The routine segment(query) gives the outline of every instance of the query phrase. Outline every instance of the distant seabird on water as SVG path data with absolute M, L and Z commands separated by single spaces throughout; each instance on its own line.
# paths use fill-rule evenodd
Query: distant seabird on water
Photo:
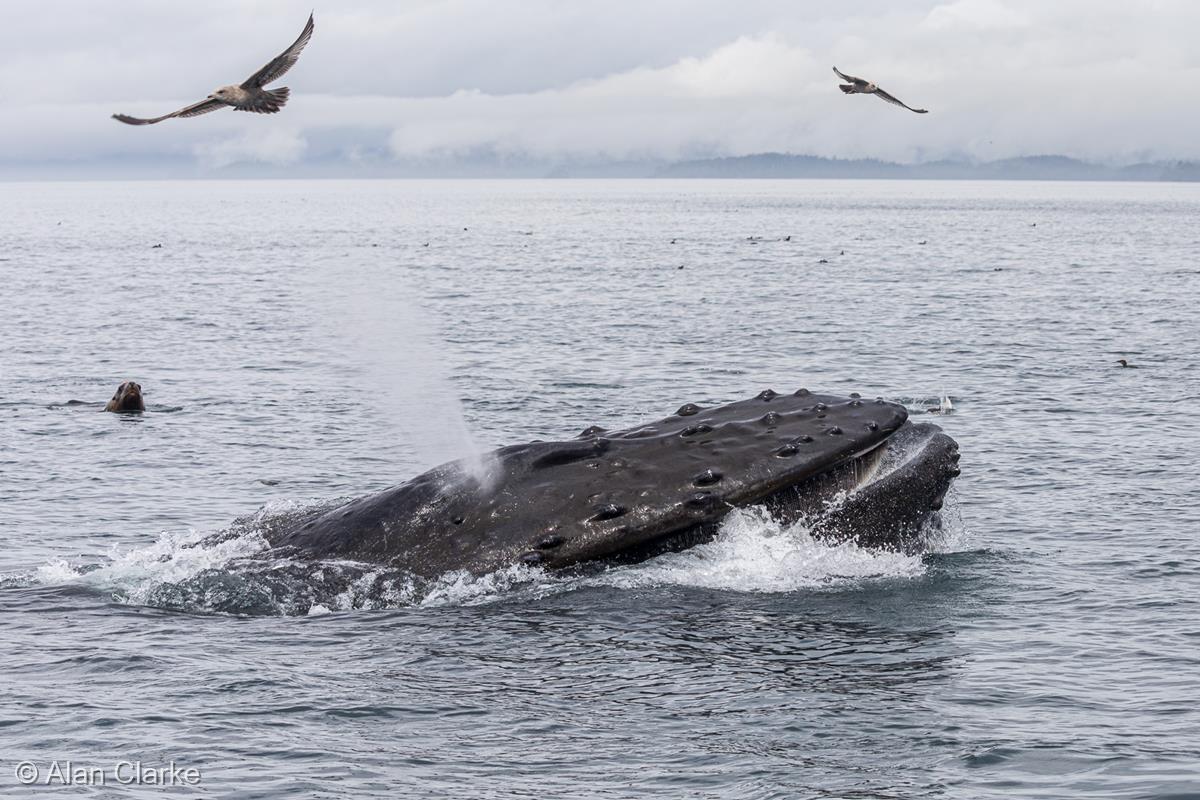
M 301 34 L 293 44 L 239 85 L 229 85 L 217 89 L 205 99 L 166 115 L 154 118 L 138 118 L 123 114 L 114 114 L 112 118 L 130 125 L 145 125 L 154 124 L 170 118 L 188 118 L 204 114 L 226 106 L 239 110 L 257 113 L 277 113 L 288 101 L 289 91 L 287 87 L 270 90 L 262 88 L 267 84 L 279 79 L 295 65 L 302 51 L 311 38 L 314 28 L 314 20 L 311 14 Z
M 843 73 L 835 66 L 833 70 L 837 76 L 849 83 L 840 85 L 841 90 L 847 94 L 861 93 L 868 94 L 873 94 L 890 103 L 920 114 L 929 113 L 926 109 L 912 108 L 880 88 L 875 84 L 860 78 L 854 77 Z

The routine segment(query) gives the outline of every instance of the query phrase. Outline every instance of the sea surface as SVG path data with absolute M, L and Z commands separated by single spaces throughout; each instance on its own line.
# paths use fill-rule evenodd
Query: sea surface
M 0 183 L 0 798 L 21 797 L 1170 798 L 1200 798 L 1200 186 L 1159 184 L 816 181 L 565 181 Z M 452 573 L 426 584 L 385 581 L 352 564 L 254 573 L 238 566 L 263 547 L 261 525 L 278 516 L 389 487 L 443 461 L 533 439 L 571 438 L 591 423 L 613 428 L 666 416 L 685 402 L 718 403 L 799 387 L 897 400 L 959 441 L 962 470 L 929 553 L 910 555 L 825 545 L 755 509 L 734 513 L 711 545 L 571 578 L 517 567 L 478 579 Z M 149 407 L 141 416 L 100 412 L 122 380 L 140 381 Z M 195 771 L 170 788 L 132 777 L 122 762 Z

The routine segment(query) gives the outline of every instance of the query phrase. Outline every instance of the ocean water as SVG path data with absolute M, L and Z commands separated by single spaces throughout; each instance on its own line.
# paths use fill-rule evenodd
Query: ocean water
M 927 182 L 201 182 L 0 184 L 0 796 L 199 797 L 1200 798 L 1200 520 L 1196 477 L 1200 444 L 1200 188 L 1193 185 Z M 391 486 L 434 464 L 508 444 L 662 417 L 685 402 L 714 403 L 800 387 L 897 399 L 921 419 L 946 396 L 955 410 L 933 418 L 961 443 L 962 471 L 948 502 L 946 532 L 920 555 L 827 546 L 753 508 L 732 515 L 712 544 L 574 579 L 519 567 L 477 579 L 452 574 L 418 587 L 350 564 L 246 572 L 265 519 Z M 181 788 L 134 782 L 121 762 L 197 770 Z M 142 383 L 149 409 L 138 417 L 99 412 L 125 379 Z M 219 545 L 199 541 L 224 529 L 236 534 Z

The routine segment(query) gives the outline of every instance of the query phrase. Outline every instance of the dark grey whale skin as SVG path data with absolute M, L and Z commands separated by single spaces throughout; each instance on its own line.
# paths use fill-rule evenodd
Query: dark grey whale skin
M 875 458 L 887 448 L 876 449 L 900 430 L 933 429 L 938 446 L 922 448 L 938 457 L 907 465 L 880 495 L 890 510 L 902 509 L 902 526 L 883 525 L 875 540 L 902 539 L 937 509 L 952 477 L 946 461 L 957 461 L 957 446 L 935 426 L 906 426 L 907 412 L 902 406 L 879 400 L 813 394 L 803 389 L 785 396 L 768 390 L 751 399 L 703 410 L 689 403 L 664 420 L 610 433 L 594 426 L 570 441 L 539 442 L 502 448 L 485 457 L 487 476 L 482 482 L 460 462 L 445 464 L 395 487 L 266 534 L 276 554 L 308 558 L 336 558 L 375 563 L 428 578 L 456 569 L 482 575 L 518 562 L 554 569 L 641 553 L 650 554 L 669 541 L 701 541 L 731 509 L 770 500 L 772 507 L 819 510 L 818 498 L 838 481 L 821 478 L 857 468 L 867 450 Z
M 787 523 L 804 517 L 814 536 L 835 542 L 852 541 L 861 546 L 917 552 L 927 543 L 927 522 L 941 523 L 939 513 L 952 481 L 960 474 L 958 444 L 935 424 L 907 422 L 870 459 L 861 459 L 773 494 L 765 503 L 777 519 Z M 876 456 L 881 460 L 880 468 L 869 480 L 857 483 L 853 491 L 841 493 L 855 472 Z

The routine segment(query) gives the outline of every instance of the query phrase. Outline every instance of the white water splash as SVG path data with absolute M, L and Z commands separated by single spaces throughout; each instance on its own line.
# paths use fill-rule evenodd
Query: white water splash
M 112 594 L 116 600 L 134 605 L 157 605 L 204 613 L 237 613 L 321 616 L 336 612 L 390 608 L 468 606 L 508 599 L 532 600 L 589 587 L 624 589 L 664 586 L 684 586 L 740 592 L 780 593 L 836 589 L 876 580 L 918 578 L 926 572 L 922 555 L 862 548 L 852 543 L 831 544 L 814 538 L 803 524 L 782 525 L 761 507 L 734 510 L 726 517 L 715 540 L 678 553 L 665 554 L 638 564 L 608 568 L 598 573 L 561 575 L 518 564 L 481 576 L 454 570 L 427 581 L 372 565 L 346 561 L 297 562 L 259 558 L 268 545 L 260 531 L 275 518 L 318 507 L 289 502 L 274 503 L 224 537 L 164 533 L 151 545 L 125 550 L 114 548 L 103 565 L 75 566 L 60 560 L 44 565 L 30 578 L 37 585 L 83 584 Z M 965 536 L 956 504 L 951 498 L 942 513 L 943 525 L 928 532 L 926 552 L 950 552 L 961 548 Z
M 949 415 L 955 413 L 956 409 L 953 398 L 944 388 L 938 394 L 931 396 L 898 397 L 894 400 L 905 406 L 910 413 L 922 414 L 926 413 L 942 415 Z
M 925 552 L 935 554 L 943 554 L 963 551 L 969 549 L 971 536 L 964 522 L 957 494 L 953 489 L 945 496 L 943 508 L 940 512 L 940 523 L 937 527 L 931 526 L 925 530 L 923 543 Z
M 516 564 L 482 576 L 475 576 L 464 571 L 447 573 L 439 577 L 430 587 L 419 604 L 424 607 L 475 605 L 494 601 L 519 590 L 527 590 L 559 584 L 566 589 L 567 584 L 556 581 L 539 568 Z
M 736 509 L 727 516 L 715 540 L 679 553 L 667 554 L 640 564 L 612 570 L 593 580 L 597 583 L 624 588 L 664 585 L 676 585 L 749 592 L 785 592 L 832 587 L 865 580 L 917 577 L 925 573 L 922 557 L 892 551 L 864 549 L 852 543 L 830 544 L 813 538 L 802 523 L 784 527 L 763 508 Z
M 185 581 L 207 570 L 220 569 L 235 559 L 251 556 L 266 549 L 268 545 L 259 533 L 250 532 L 210 545 L 198 544 L 204 536 L 194 531 L 186 533 L 162 533 L 153 544 L 124 550 L 118 544 L 109 550 L 108 563 L 98 566 L 74 566 L 63 560 L 58 560 L 38 568 L 33 577 L 36 583 L 46 585 L 77 583 L 116 592 L 130 604 L 144 604 L 155 586 Z

